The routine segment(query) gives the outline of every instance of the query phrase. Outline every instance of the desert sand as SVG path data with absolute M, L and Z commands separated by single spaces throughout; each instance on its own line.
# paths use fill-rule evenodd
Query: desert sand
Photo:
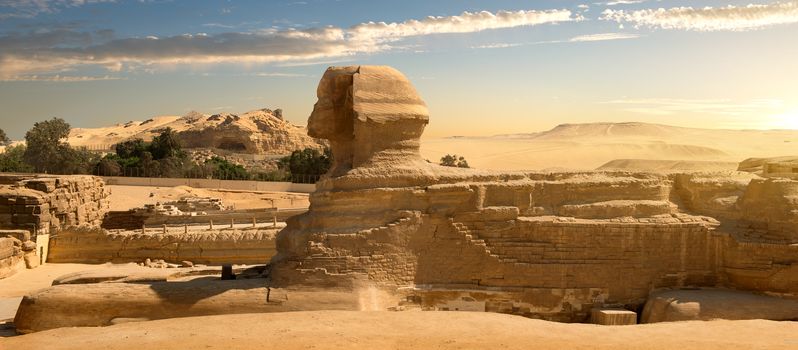
M 97 328 L 64 328 L 0 340 L 0 350 L 47 349 L 51 350 L 88 349 L 120 350 L 125 349 L 421 349 L 611 349 L 626 348 L 649 349 L 795 349 L 798 345 L 798 324 L 758 320 L 742 321 L 680 322 L 618 327 L 577 324 L 564 324 L 491 313 L 449 312 L 368 312 L 322 311 L 194 317 L 124 324 Z
M 772 157 L 795 154 L 798 141 L 798 130 L 746 130 L 696 129 L 644 123 L 594 123 L 590 124 L 565 124 L 544 132 L 525 134 L 499 135 L 490 137 L 459 137 L 423 139 L 421 149 L 423 158 L 436 162 L 444 155 L 454 153 L 465 157 L 472 167 L 484 169 L 511 170 L 548 169 L 595 169 L 615 159 L 643 159 L 647 160 L 737 162 L 753 157 Z M 725 170 L 729 164 L 717 163 L 717 167 L 706 166 L 700 170 Z
M 303 208 L 309 205 L 307 194 L 279 192 L 257 192 L 215 189 L 202 189 L 185 186 L 169 187 L 131 186 L 109 185 L 111 192 L 109 198 L 111 211 L 123 211 L 144 206 L 146 204 L 161 203 L 178 200 L 183 197 L 207 197 L 220 198 L 225 205 L 231 205 L 236 209 L 275 208 Z

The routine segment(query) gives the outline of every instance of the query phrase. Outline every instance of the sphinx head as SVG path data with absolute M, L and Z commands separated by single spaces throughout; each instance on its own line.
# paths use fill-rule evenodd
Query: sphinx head
M 335 163 L 330 173 L 331 176 L 339 176 L 354 168 L 401 163 L 410 160 L 415 161 L 420 159 L 419 148 L 419 139 L 429 119 L 427 108 L 412 85 L 403 74 L 393 68 L 384 66 L 329 67 L 320 81 L 317 91 L 318 100 L 308 121 L 308 132 L 310 136 L 330 140 Z

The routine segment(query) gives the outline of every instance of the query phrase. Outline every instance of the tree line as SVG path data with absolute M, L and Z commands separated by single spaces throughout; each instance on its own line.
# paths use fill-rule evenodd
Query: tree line
M 277 170 L 268 172 L 253 172 L 238 164 L 233 163 L 221 157 L 214 156 L 200 163 L 190 160 L 188 154 L 182 148 L 178 133 L 170 128 L 165 128 L 149 142 L 139 139 L 126 140 L 113 146 L 114 152 L 102 155 L 83 148 L 70 146 L 66 141 L 71 129 L 70 125 L 60 118 L 35 123 L 25 136 L 25 144 L 12 146 L 4 131 L 0 128 L 0 145 L 6 146 L 5 152 L 0 155 L 0 172 L 31 172 L 57 174 L 91 174 L 109 176 L 170 177 L 182 178 L 186 177 L 243 180 L 314 182 L 329 169 L 332 162 L 332 155 L 327 147 L 323 152 L 313 148 L 297 150 L 279 160 Z

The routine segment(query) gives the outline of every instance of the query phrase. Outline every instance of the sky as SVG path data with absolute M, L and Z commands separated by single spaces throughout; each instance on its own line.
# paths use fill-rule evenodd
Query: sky
M 415 85 L 432 114 L 424 137 L 475 136 L 543 131 L 564 123 L 639 121 L 691 127 L 747 129 L 798 129 L 798 1 L 699 1 L 635 0 L 585 1 L 365 0 L 243 1 L 175 0 L 0 0 L 0 126 L 14 139 L 21 139 L 34 122 L 60 116 L 74 127 L 96 127 L 166 115 L 182 115 L 192 110 L 208 114 L 239 113 L 261 108 L 281 108 L 289 121 L 303 126 L 316 100 L 316 86 L 326 67 L 333 65 L 390 65 L 402 71 Z

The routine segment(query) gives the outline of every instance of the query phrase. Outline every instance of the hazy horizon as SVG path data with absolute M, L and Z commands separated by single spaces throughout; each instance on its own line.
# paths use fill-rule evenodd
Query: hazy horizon
M 21 139 L 34 122 L 60 116 L 74 127 L 100 127 L 163 115 L 182 115 L 191 110 L 209 114 L 224 112 L 238 113 L 261 108 L 282 109 L 287 120 L 303 126 L 316 100 L 315 88 L 327 65 L 389 64 L 406 74 L 429 106 L 431 118 L 424 138 L 541 132 L 563 123 L 615 122 L 642 122 L 686 127 L 724 129 L 798 129 L 798 45 L 794 45 L 798 21 L 798 1 L 664 1 L 646 0 L 591 2 L 577 1 L 454 1 L 383 3 L 355 0 L 263 1 L 19 1 L 0 2 L 0 123 L 12 139 Z

